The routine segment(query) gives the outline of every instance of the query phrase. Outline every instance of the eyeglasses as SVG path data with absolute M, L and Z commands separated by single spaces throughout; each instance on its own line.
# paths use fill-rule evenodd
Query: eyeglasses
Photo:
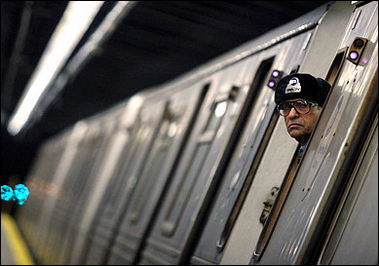
M 303 100 L 299 100 L 291 102 L 284 102 L 278 105 L 277 104 L 277 109 L 280 115 L 285 117 L 286 115 L 287 117 L 290 112 L 293 107 L 299 114 L 306 114 L 310 112 L 312 106 L 318 106 L 318 104 L 316 103 L 308 102 L 307 100 L 301 99 Z

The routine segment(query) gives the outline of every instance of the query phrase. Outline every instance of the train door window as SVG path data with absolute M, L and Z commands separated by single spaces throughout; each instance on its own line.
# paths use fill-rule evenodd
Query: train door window
M 110 212 L 112 212 L 113 207 L 116 201 L 120 196 L 121 192 L 123 189 L 123 185 L 122 183 L 124 179 L 122 174 L 128 166 L 128 158 L 133 158 L 133 155 L 135 155 L 136 147 L 131 139 L 132 137 L 129 135 L 133 135 L 126 129 L 125 132 L 121 132 L 127 136 L 129 136 L 124 144 L 123 143 L 123 148 L 121 153 L 117 160 L 117 163 L 115 167 L 115 171 L 107 188 L 107 191 L 104 197 L 103 203 L 105 204 L 105 209 L 104 211 L 106 215 Z M 130 154 L 132 156 L 127 156 Z
M 105 147 L 107 141 L 106 136 L 107 136 L 105 132 L 101 132 L 96 136 L 90 144 L 88 148 L 88 152 L 93 156 L 92 160 L 89 162 L 88 167 L 85 167 L 85 171 L 81 177 L 85 176 L 87 178 L 83 178 L 84 181 L 83 188 L 87 182 L 89 182 L 92 177 L 90 176 L 93 172 L 95 168 L 99 167 L 101 163 L 102 157 L 102 153 Z M 83 190 L 77 194 L 82 195 L 83 195 Z
M 162 232 L 167 235 L 172 235 L 178 223 L 188 198 L 200 172 L 202 166 L 210 148 L 210 146 L 225 114 L 228 104 L 227 99 L 223 99 L 215 102 L 212 107 L 212 111 L 209 116 L 205 127 L 202 133 L 199 137 L 195 151 L 190 163 L 187 168 L 186 174 L 182 181 L 178 190 L 173 199 L 172 204 L 165 218 L 163 225 Z
M 98 156 L 102 149 L 103 142 L 106 135 L 103 133 L 99 133 L 91 140 L 87 148 L 88 155 L 91 155 L 85 158 L 88 159 L 86 162 L 82 167 L 79 177 L 81 181 L 82 182 L 78 182 L 73 185 L 73 190 L 75 193 L 76 200 L 78 200 L 81 196 L 85 190 L 86 184 L 90 181 L 91 177 L 90 176 L 92 170 L 93 172 L 93 168 L 97 166 L 97 162 L 96 161 Z
M 134 164 L 137 157 L 137 153 L 141 150 L 141 147 L 146 140 L 148 135 L 149 128 L 145 125 L 141 125 L 137 132 L 133 140 L 133 146 L 129 156 L 126 159 L 124 156 L 120 156 L 120 162 L 118 165 L 118 170 L 116 174 L 117 178 L 119 181 L 116 187 L 110 189 L 116 189 L 116 191 L 112 191 L 108 206 L 115 212 L 115 207 L 119 201 L 123 191 L 125 190 L 125 187 L 129 187 L 133 186 L 132 181 L 128 179 L 128 173 Z M 126 184 L 124 183 L 129 182 Z
M 72 171 L 71 171 L 69 176 L 70 178 L 65 181 L 65 188 L 66 192 L 68 192 L 71 198 L 76 196 L 75 190 L 76 192 L 79 185 L 80 187 L 81 185 L 79 181 L 82 179 L 80 177 L 84 175 L 87 168 L 90 167 L 91 163 L 94 159 L 94 153 L 89 152 L 88 145 L 89 141 L 87 140 L 83 142 L 82 142 L 80 146 L 80 149 L 78 153 L 78 157 L 75 161 L 77 162 L 75 166 Z
M 298 162 L 298 153 L 296 153 L 293 158 L 287 173 L 281 187 L 281 190 L 277 197 L 275 204 L 269 216 L 269 218 L 265 224 L 255 248 L 253 258 L 252 256 L 252 261 L 259 261 L 264 251 L 270 237 L 279 215 L 283 206 L 283 203 L 286 199 L 287 195 L 296 175 Z M 342 68 L 344 61 L 345 56 L 348 48 L 347 47 L 340 50 L 336 55 L 327 74 L 326 79 L 332 86 L 337 78 Z
M 138 176 L 139 183 L 138 181 L 137 187 L 132 197 L 131 202 L 131 213 L 129 219 L 133 222 L 137 221 L 148 200 L 149 195 L 153 187 L 154 183 L 154 175 L 158 174 L 166 158 L 167 154 L 177 132 L 177 122 L 174 116 L 170 112 L 169 108 L 167 106 L 159 132 L 159 136 L 157 137 L 156 146 L 157 152 L 153 154 L 153 158 L 147 167 L 145 167 L 143 172 L 139 178 Z

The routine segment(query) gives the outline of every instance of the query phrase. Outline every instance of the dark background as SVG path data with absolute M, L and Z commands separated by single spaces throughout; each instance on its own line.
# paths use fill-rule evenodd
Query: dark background
M 53 101 L 44 108 L 39 108 L 39 114 L 19 135 L 11 136 L 6 129 L 9 118 L 12 114 L 45 48 L 69 1 L 1 1 L 1 184 L 7 184 L 10 178 L 15 182 L 22 182 L 27 174 L 38 147 L 46 139 L 79 120 L 106 109 L 124 100 L 139 91 L 172 79 L 238 46 L 313 10 L 328 1 L 144 1 L 135 3 L 115 30 L 103 44 L 97 48 L 90 59 L 67 83 Z M 117 2 L 106 1 L 73 54 L 85 43 Z

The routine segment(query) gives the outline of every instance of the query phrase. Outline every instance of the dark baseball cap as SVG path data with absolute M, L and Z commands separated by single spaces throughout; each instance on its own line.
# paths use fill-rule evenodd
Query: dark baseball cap
M 285 101 L 300 98 L 316 102 L 321 106 L 323 106 L 330 90 L 331 86 L 328 82 L 321 78 L 317 78 L 309 74 L 303 73 L 296 73 L 285 76 L 279 82 L 275 92 L 275 103 L 278 104 Z

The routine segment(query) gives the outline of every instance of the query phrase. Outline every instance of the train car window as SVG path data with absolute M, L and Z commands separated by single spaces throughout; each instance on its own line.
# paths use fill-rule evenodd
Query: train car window
M 123 145 L 123 149 L 119 157 L 118 157 L 116 166 L 109 183 L 108 183 L 106 191 L 101 204 L 104 205 L 100 215 L 105 216 L 110 216 L 114 214 L 115 208 L 114 207 L 122 192 L 124 187 L 123 183 L 125 179 L 124 174 L 128 167 L 129 157 L 129 153 L 134 155 L 136 151 L 134 143 L 132 141 L 132 137 L 129 137 Z M 122 134 L 129 136 L 133 134 L 127 130 Z M 98 218 L 95 218 L 96 223 Z
M 164 225 L 164 233 L 168 235 L 172 234 L 180 216 L 192 188 L 197 178 L 199 171 L 200 173 L 201 166 L 206 156 L 210 146 L 210 142 L 206 143 L 202 143 L 198 145 L 196 149 L 194 158 L 193 158 L 189 168 L 185 177 L 181 185 L 174 198 L 175 198 L 174 204 L 171 207 L 169 212 L 166 217 Z
M 72 166 L 66 176 L 63 184 L 63 188 L 61 191 L 56 204 L 56 207 L 53 211 L 52 218 L 48 226 L 48 231 L 51 232 L 55 231 L 58 233 L 56 235 L 50 234 L 49 238 L 45 247 L 53 252 L 56 251 L 56 246 L 50 246 L 50 242 L 54 242 L 54 239 L 58 239 L 61 241 L 63 240 L 67 232 L 63 230 L 65 226 L 72 215 L 73 211 L 71 208 L 75 206 L 77 195 L 78 193 L 75 186 L 81 186 L 83 182 L 80 178 L 88 166 L 87 162 L 91 163 L 91 154 L 89 147 L 91 142 L 87 139 L 80 142 L 78 146 L 78 151 L 75 157 L 74 162 Z
M 117 163 L 115 167 L 115 173 L 114 171 L 113 176 L 110 180 L 110 182 L 107 186 L 107 190 L 102 201 L 104 205 L 106 213 L 110 207 L 110 203 L 114 203 L 115 199 L 117 199 L 120 195 L 121 190 L 122 192 L 122 186 L 121 184 L 122 180 L 122 176 L 121 172 L 124 171 L 128 164 L 123 162 L 126 160 L 126 159 L 129 153 L 130 153 L 134 154 L 135 150 L 133 149 L 134 147 L 131 142 L 129 137 L 126 141 L 123 145 L 123 148 L 121 153 L 117 160 Z M 128 136 L 130 135 L 129 134 L 128 130 L 126 130 L 122 133 Z
M 326 77 L 326 79 L 333 87 L 333 84 L 337 77 L 339 73 L 342 68 L 343 63 L 348 49 L 348 47 L 341 49 L 336 55 L 333 61 Z
M 125 187 L 125 182 L 129 179 L 125 178 L 127 170 L 128 170 L 131 163 L 131 158 L 135 158 L 136 153 L 138 150 L 138 144 L 141 144 L 141 142 L 135 141 L 132 136 L 127 142 L 121 154 L 118 159 L 115 172 L 111 182 L 108 186 L 103 200 L 103 204 L 105 204 L 104 210 L 103 210 L 106 215 L 100 214 L 104 217 L 111 216 L 114 214 L 116 205 L 119 201 L 121 194 Z M 140 127 L 136 127 L 134 128 L 136 135 L 134 136 L 140 135 L 143 129 Z
M 127 182 L 132 182 L 127 178 L 127 174 L 131 167 L 135 162 L 136 158 L 138 157 L 137 154 L 143 144 L 146 140 L 148 133 L 149 128 L 145 126 L 141 126 L 138 130 L 136 134 L 136 138 L 134 139 L 134 143 L 132 148 L 131 155 L 126 161 L 124 156 L 120 156 L 120 162 L 118 166 L 118 170 L 116 174 L 118 182 L 117 181 L 116 191 L 112 191 L 110 194 L 110 198 L 108 206 L 115 212 L 115 207 L 119 201 L 122 193 L 125 189 L 125 185 L 130 186 L 134 185 L 130 183 L 128 184 L 124 184 Z M 125 150 L 126 154 L 127 152 L 126 148 Z
M 139 217 L 141 212 L 145 206 L 148 200 L 150 192 L 153 188 L 154 180 L 153 176 L 158 174 L 166 158 L 167 154 L 177 132 L 177 124 L 173 117 L 170 113 L 169 108 L 166 109 L 163 122 L 162 122 L 159 134 L 160 137 L 157 138 L 157 142 L 158 150 L 156 155 L 155 153 L 152 161 L 144 170 L 140 177 L 138 177 L 139 183 L 138 181 L 137 187 L 132 197 L 131 202 L 131 213 L 129 218 L 132 222 L 136 222 Z
M 87 141 L 79 144 L 78 152 L 75 159 L 75 163 L 67 175 L 69 178 L 66 179 L 63 186 L 63 192 L 67 193 L 65 200 L 69 200 L 70 197 L 73 197 L 73 187 L 78 184 L 76 184 L 77 178 L 80 177 L 86 166 L 86 161 L 89 159 L 91 163 L 91 154 L 88 150 Z
M 283 181 L 280 192 L 265 224 L 256 246 L 250 263 L 254 263 L 260 260 L 263 254 L 267 244 L 271 236 L 273 228 L 274 228 L 279 215 L 282 209 L 288 194 L 298 170 L 297 164 L 298 158 L 297 152 L 294 157 L 284 180 Z M 333 87 L 334 83 L 337 79 L 344 63 L 348 47 L 346 47 L 339 50 L 334 59 L 327 74 L 326 79 Z
M 139 195 L 134 197 L 131 202 L 132 206 L 131 213 L 129 218 L 131 222 L 136 222 L 139 220 L 141 213 L 146 205 L 151 191 L 153 188 L 154 181 L 152 178 L 146 178 L 144 182 L 140 182 L 137 190 L 134 195 Z M 147 174 L 148 177 L 150 177 L 158 173 L 162 166 L 166 157 L 168 151 L 169 143 L 163 143 L 159 150 L 152 163 Z
M 200 174 L 201 167 L 207 155 L 214 137 L 220 125 L 226 111 L 228 104 L 227 100 L 225 99 L 217 102 L 212 106 L 213 109 L 208 119 L 202 134 L 199 136 L 198 143 L 193 156 L 186 172 L 186 176 L 183 178 L 179 188 L 174 198 L 172 206 L 170 207 L 163 224 L 162 232 L 167 235 L 172 235 L 176 227 L 182 212 L 189 196 L 192 188 L 196 182 L 199 172 Z
M 79 178 L 80 178 L 84 181 L 82 182 L 76 183 L 73 187 L 75 194 L 78 199 L 88 192 L 86 189 L 87 184 L 92 181 L 93 177 L 90 176 L 96 166 L 97 168 L 100 163 L 98 162 L 99 158 L 101 161 L 101 154 L 103 150 L 105 142 L 106 142 L 106 134 L 102 133 L 97 136 L 89 143 L 88 148 L 88 152 L 89 152 L 91 156 L 88 156 L 89 160 L 83 165 L 81 173 L 79 174 Z
M 170 102 L 168 100 L 165 104 L 165 109 L 163 110 L 163 114 L 159 116 L 159 122 L 156 126 L 156 127 L 152 128 L 151 125 L 149 127 L 150 131 L 153 130 L 153 133 L 151 135 L 147 132 L 146 133 L 150 135 L 148 141 L 149 143 L 148 147 L 143 156 L 143 158 L 141 162 L 139 162 L 138 170 L 135 178 L 137 183 L 136 186 L 140 186 L 139 184 L 141 181 L 141 175 L 146 167 L 146 164 L 153 147 L 154 144 L 158 136 L 158 134 L 161 130 L 163 126 L 165 123 L 165 117 L 167 117 L 169 112 L 168 111 Z

